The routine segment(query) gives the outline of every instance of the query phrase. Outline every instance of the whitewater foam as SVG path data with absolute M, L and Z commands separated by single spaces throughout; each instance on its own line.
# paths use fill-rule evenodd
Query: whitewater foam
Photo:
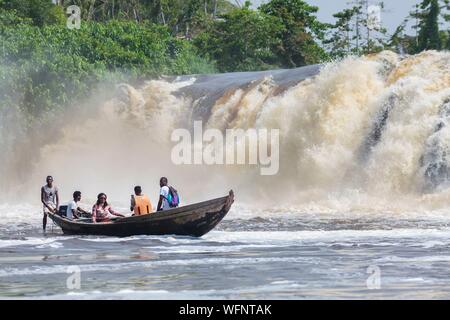
M 237 201 L 266 207 L 289 206 L 295 210 L 318 212 L 391 212 L 398 215 L 407 212 L 435 212 L 444 214 L 450 195 L 447 179 L 435 179 L 428 168 L 450 168 L 449 148 L 450 132 L 446 127 L 436 133 L 436 127 L 446 120 L 440 111 L 450 96 L 450 53 L 430 51 L 413 56 L 400 57 L 390 51 L 359 58 L 352 57 L 325 65 L 288 70 L 175 78 L 149 81 L 137 89 L 125 83 L 118 87 L 118 97 L 95 107 L 91 117 L 66 127 L 57 139 L 38 147 L 40 151 L 21 194 L 35 204 L 38 200 L 36 192 L 47 174 L 53 174 L 60 189 L 62 198 L 69 199 L 74 189 L 81 189 L 86 198 L 94 200 L 97 193 L 106 192 L 110 198 L 123 202 L 127 201 L 134 185 L 141 184 L 156 204 L 160 176 L 169 175 L 169 182 L 180 190 L 183 201 L 190 203 L 224 195 L 232 187 L 235 191 Z M 258 167 L 239 166 L 175 165 L 170 162 L 171 147 L 170 134 L 177 127 L 191 130 L 195 120 L 202 120 L 207 128 L 216 128 L 220 130 L 256 128 L 280 129 L 280 173 L 273 177 L 261 177 Z M 21 158 L 20 154 L 10 152 L 10 158 Z M 11 180 L 9 190 L 16 182 Z

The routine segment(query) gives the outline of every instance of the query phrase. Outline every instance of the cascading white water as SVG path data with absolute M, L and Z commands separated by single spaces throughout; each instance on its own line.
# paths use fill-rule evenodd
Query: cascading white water
M 150 192 L 157 193 L 159 176 L 168 176 L 171 183 L 177 186 L 187 201 L 191 202 L 222 194 L 233 187 L 240 200 L 253 204 L 290 205 L 313 210 L 375 210 L 434 209 L 445 208 L 449 197 L 447 175 L 450 165 L 450 133 L 447 123 L 450 92 L 450 53 L 429 51 L 416 56 L 400 57 L 390 52 L 359 58 L 351 58 L 321 66 L 281 71 L 200 76 L 150 81 L 140 88 L 123 85 L 118 87 L 118 97 L 101 105 L 89 120 L 66 125 L 60 139 L 40 147 L 40 156 L 33 165 L 29 180 L 20 183 L 20 187 L 33 197 L 47 174 L 53 174 L 66 198 L 73 190 L 80 189 L 91 199 L 101 190 L 118 199 L 127 199 L 133 185 L 140 184 Z M 274 176 L 260 176 L 257 166 L 225 166 L 173 165 L 170 160 L 170 151 L 174 144 L 170 140 L 170 133 L 177 128 L 191 128 L 193 121 L 202 119 L 205 127 L 223 130 L 233 128 L 266 128 L 280 129 L 280 173 Z M 12 151 L 10 157 L 20 157 Z

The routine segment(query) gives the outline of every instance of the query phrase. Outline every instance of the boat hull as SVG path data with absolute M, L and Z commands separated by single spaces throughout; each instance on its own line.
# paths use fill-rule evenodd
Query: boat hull
M 138 235 L 178 235 L 200 237 L 212 230 L 225 217 L 234 201 L 234 195 L 232 190 L 228 196 L 169 210 L 152 213 L 147 215 L 130 217 L 118 219 L 113 222 L 97 223 L 78 221 L 71 220 L 56 214 L 49 214 L 49 216 L 62 230 L 64 234 L 73 235 L 95 235 L 124 237 Z

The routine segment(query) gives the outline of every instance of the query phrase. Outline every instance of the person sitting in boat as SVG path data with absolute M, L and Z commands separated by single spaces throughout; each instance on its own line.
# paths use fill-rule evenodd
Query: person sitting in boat
M 132 195 L 131 198 L 130 210 L 134 212 L 132 215 L 134 216 L 138 216 L 148 214 L 154 211 L 151 203 L 149 199 L 146 195 L 142 193 L 142 189 L 141 186 L 135 186 L 134 189 L 135 195 Z
M 59 206 L 59 198 L 58 189 L 53 183 L 53 176 L 47 176 L 46 180 L 46 184 L 41 189 L 41 201 L 43 205 L 43 230 L 45 234 L 46 229 L 47 219 L 47 213 L 54 213 L 58 210 Z
M 165 176 L 160 179 L 160 195 L 158 203 L 157 210 L 158 211 L 168 210 L 172 208 L 178 207 L 179 203 L 179 197 L 177 192 L 173 187 L 169 186 L 168 185 L 168 180 Z
M 70 203 L 69 201 L 67 208 L 66 217 L 70 219 L 76 219 L 80 217 L 79 213 L 85 213 L 83 214 L 89 215 L 89 213 L 81 208 L 80 208 L 78 204 L 81 200 L 81 192 L 76 190 L 73 194 L 73 199 Z
M 107 202 L 107 198 L 106 194 L 102 193 L 100 193 L 97 198 L 97 202 L 94 205 L 92 209 L 92 220 L 94 223 L 99 222 L 106 222 L 110 221 L 109 214 L 116 216 L 123 217 L 125 216 L 115 211 L 111 208 Z

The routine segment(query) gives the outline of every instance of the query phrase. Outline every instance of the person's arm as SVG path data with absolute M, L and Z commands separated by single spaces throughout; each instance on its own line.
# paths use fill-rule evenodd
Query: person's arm
M 59 193 L 57 187 L 55 191 L 56 199 L 56 208 L 55 210 L 56 212 L 59 208 Z
M 51 208 L 46 202 L 45 200 L 45 196 L 44 187 L 42 187 L 41 190 L 41 201 L 46 208 L 51 212 L 55 212 L 55 209 Z
M 131 197 L 130 206 L 130 211 L 134 211 L 135 206 L 136 204 L 135 205 L 135 200 L 134 196 Z
M 157 211 L 158 211 L 162 210 L 162 206 L 163 200 L 164 199 L 163 195 L 160 195 L 157 207 Z
M 90 214 L 90 213 L 83 209 L 79 207 L 78 206 L 77 211 L 85 214 Z
M 92 219 L 93 223 L 96 223 L 96 206 L 94 205 L 92 209 Z
M 108 210 L 111 214 L 117 216 L 121 217 L 125 217 L 124 215 L 119 213 L 115 211 L 110 207 Z
M 75 209 L 71 209 L 73 218 L 79 218 L 78 213 L 77 215 L 77 210 Z
M 45 188 L 41 187 L 41 201 L 44 206 L 48 207 L 46 203 L 45 204 L 44 195 L 44 189 Z

